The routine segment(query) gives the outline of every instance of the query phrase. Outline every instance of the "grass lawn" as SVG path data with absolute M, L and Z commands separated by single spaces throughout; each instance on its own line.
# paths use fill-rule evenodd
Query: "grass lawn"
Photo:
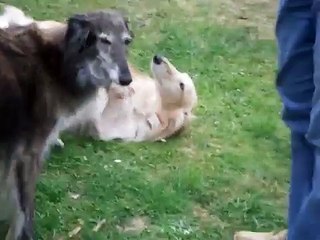
M 207 240 L 232 239 L 233 232 L 240 229 L 265 231 L 284 228 L 286 224 L 287 193 L 289 165 L 289 147 L 287 130 L 280 119 L 281 106 L 274 86 L 276 47 L 272 38 L 273 20 L 270 15 L 276 1 L 250 0 L 238 1 L 226 0 L 123 0 L 6 0 L 5 2 L 21 7 L 34 17 L 41 19 L 51 18 L 61 20 L 71 13 L 104 7 L 120 7 L 130 15 L 136 37 L 131 50 L 130 60 L 139 67 L 147 72 L 152 55 L 159 52 L 167 57 L 182 70 L 187 71 L 194 78 L 199 96 L 199 105 L 196 111 L 197 117 L 191 129 L 179 137 L 163 143 L 126 144 L 117 142 L 105 143 L 64 135 L 66 146 L 64 150 L 54 150 L 38 184 L 36 226 L 38 239 L 53 240 L 67 239 L 70 231 L 81 225 L 81 231 L 72 239 L 99 240 L 109 239 L 116 240 L 128 239 L 151 240 L 178 239 Z M 94 226 L 105 218 L 105 223 L 99 231 L 93 231 Z

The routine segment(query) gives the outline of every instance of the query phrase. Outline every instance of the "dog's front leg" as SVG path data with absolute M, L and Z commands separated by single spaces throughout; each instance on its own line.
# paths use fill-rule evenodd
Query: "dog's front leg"
M 6 240 L 34 240 L 34 208 L 36 180 L 39 170 L 39 164 L 40 162 L 38 158 L 32 156 L 20 158 L 17 162 L 15 169 L 15 186 L 17 194 L 16 195 L 16 211 L 9 230 Z
M 23 170 L 24 175 L 22 179 L 24 179 L 24 183 L 19 182 L 21 187 L 20 190 L 20 204 L 25 216 L 25 220 L 23 229 L 21 237 L 22 238 L 18 240 L 34 240 L 34 223 L 35 203 L 35 199 L 36 181 L 39 171 L 40 158 L 39 160 L 37 156 L 33 156 L 31 155 L 29 163 L 28 162 L 23 164 Z M 25 185 L 23 188 L 23 183 Z
M 23 234 L 23 230 L 26 218 L 25 219 L 25 215 L 22 211 L 19 205 L 18 205 L 19 203 L 17 201 L 15 212 L 12 219 L 9 230 L 6 236 L 5 240 L 19 240 L 24 238 L 22 238 Z
M 8 232 L 6 236 L 5 240 L 14 240 L 18 239 L 22 232 L 25 219 L 25 216 L 21 209 L 20 205 L 19 198 L 18 188 L 16 180 L 15 171 L 11 171 L 9 176 L 7 180 L 7 185 L 8 193 L 7 197 L 8 202 L 8 206 L 4 206 L 6 207 L 13 210 L 14 211 L 9 210 L 10 214 L 10 223 Z

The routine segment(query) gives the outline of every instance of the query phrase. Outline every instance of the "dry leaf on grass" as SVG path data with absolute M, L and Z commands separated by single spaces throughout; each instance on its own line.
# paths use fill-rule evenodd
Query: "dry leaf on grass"
M 72 230 L 68 233 L 69 238 L 71 238 L 78 234 L 81 230 L 83 225 L 84 225 L 84 221 L 82 219 L 78 219 L 79 225 Z
M 81 226 L 77 226 L 77 227 L 73 229 L 73 230 L 68 233 L 69 238 L 71 238 L 76 235 L 81 231 L 82 227 Z
M 106 220 L 104 219 L 100 221 L 99 221 L 93 229 L 94 232 L 98 232 L 102 226 L 106 223 Z
M 80 194 L 69 192 L 69 197 L 75 200 L 77 200 L 80 196 Z

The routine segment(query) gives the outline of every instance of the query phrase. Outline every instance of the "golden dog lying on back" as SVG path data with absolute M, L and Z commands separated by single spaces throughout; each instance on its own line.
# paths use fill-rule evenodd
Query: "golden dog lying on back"
M 111 84 L 110 90 L 102 89 L 97 96 L 95 101 L 91 102 L 78 116 L 75 116 L 77 125 L 71 126 L 70 131 L 92 136 L 98 139 L 106 141 L 116 139 L 120 139 L 126 141 L 154 141 L 165 139 L 182 131 L 190 122 L 193 117 L 192 112 L 197 103 L 197 95 L 195 86 L 193 81 L 187 73 L 180 72 L 167 58 L 156 55 L 152 59 L 150 67 L 153 77 L 139 71 L 132 66 L 130 66 L 133 81 L 129 86 L 125 87 Z M 53 21 L 37 21 L 25 15 L 21 10 L 14 7 L 9 7 L 0 18 L 0 25 L 3 28 L 10 25 L 16 25 L 21 26 L 36 22 L 38 26 L 43 32 L 51 35 L 57 32 L 65 31 L 65 23 Z M 60 145 L 64 143 L 59 139 Z
M 120 139 L 131 141 L 143 141 L 147 140 L 151 141 L 163 139 L 167 138 L 181 131 L 190 121 L 192 117 L 192 111 L 197 102 L 197 96 L 194 84 L 192 80 L 188 74 L 179 72 L 165 57 L 158 56 L 154 56 L 151 63 L 152 78 L 147 75 L 142 73 L 131 67 L 131 71 L 133 82 L 127 87 L 119 87 L 116 85 L 112 85 L 108 94 L 108 102 L 100 118 L 96 124 L 98 135 L 101 140 Z

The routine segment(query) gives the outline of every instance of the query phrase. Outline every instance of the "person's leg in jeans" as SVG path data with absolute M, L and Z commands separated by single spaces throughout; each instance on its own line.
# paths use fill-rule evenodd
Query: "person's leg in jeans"
M 293 225 L 293 229 L 289 234 L 289 240 L 307 239 L 314 240 L 320 239 L 320 11 L 320 3 L 318 2 L 319 6 L 314 9 L 318 11 L 314 12 L 316 20 L 316 33 L 313 58 L 314 60 L 314 84 L 315 88 L 313 96 L 313 101 L 310 120 L 310 124 L 306 135 L 309 142 L 313 144 L 315 151 L 314 149 L 315 160 L 313 172 L 313 179 L 311 191 L 304 202 L 297 216 Z
M 288 223 L 289 229 L 289 236 L 294 227 L 295 221 L 301 209 L 302 204 L 310 193 L 312 186 L 314 159 L 314 148 L 305 138 L 309 125 L 310 117 L 310 113 L 312 106 L 312 98 L 314 90 L 313 75 L 314 70 L 313 59 L 313 47 L 315 40 L 315 24 L 314 15 L 312 12 L 312 1 L 308 0 L 285 0 L 280 2 L 279 12 L 276 25 L 276 33 L 279 54 L 278 61 L 279 70 L 277 78 L 277 87 L 283 103 L 283 119 L 291 131 L 291 174 L 289 198 Z
M 291 168 L 288 215 L 289 240 L 318 240 L 310 237 L 315 236 L 320 229 L 320 213 L 318 213 L 318 229 L 309 226 L 303 223 L 307 220 L 309 225 L 315 220 L 310 212 L 312 207 L 311 203 L 308 199 L 310 194 L 314 190 L 313 185 L 315 160 L 314 147 L 306 138 L 306 133 L 313 130 L 309 129 L 310 121 L 310 114 L 312 107 L 312 99 L 315 89 L 313 77 L 314 73 L 313 47 L 315 42 L 315 19 L 312 9 L 313 0 L 280 0 L 278 16 L 276 24 L 276 35 L 278 46 L 278 72 L 276 84 L 283 104 L 283 120 L 289 128 L 291 133 Z M 306 235 L 305 231 L 311 232 Z M 319 119 L 319 130 L 320 128 L 320 117 Z M 255 235 L 251 235 L 253 240 Z

